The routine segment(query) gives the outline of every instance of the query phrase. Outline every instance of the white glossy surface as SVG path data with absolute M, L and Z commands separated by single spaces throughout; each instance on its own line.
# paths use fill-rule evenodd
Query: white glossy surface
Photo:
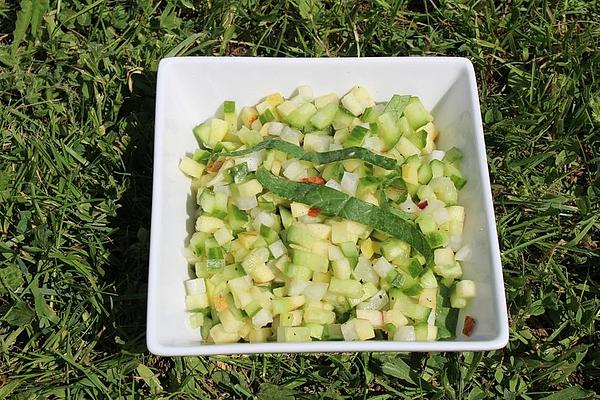
M 465 58 L 366 58 L 308 59 L 187 57 L 164 59 L 160 62 L 157 84 L 152 224 L 149 275 L 147 327 L 147 344 L 151 353 L 168 356 L 185 355 L 280 352 L 403 351 L 476 351 L 496 349 L 506 345 L 508 338 L 508 324 L 503 282 L 476 83 L 472 64 Z M 187 211 L 194 207 L 189 180 L 177 168 L 182 155 L 193 152 L 198 146 L 191 130 L 195 125 L 214 115 L 225 99 L 235 100 L 238 107 L 255 104 L 265 95 L 277 91 L 288 97 L 300 85 L 312 85 L 317 96 L 331 92 L 343 94 L 356 84 L 365 85 L 376 101 L 385 101 L 395 93 L 418 95 L 433 114 L 441 133 L 438 145 L 442 150 L 457 145 L 465 155 L 461 168 L 469 181 L 461 193 L 460 202 L 467 210 L 464 239 L 473 250 L 469 261 L 463 263 L 465 277 L 478 282 L 478 297 L 460 314 L 473 316 L 478 322 L 472 337 L 462 336 L 460 321 L 456 340 L 432 342 L 399 342 L 389 341 L 238 344 L 217 345 L 200 343 L 198 332 L 189 328 L 184 307 L 184 280 L 188 278 L 188 266 L 181 252 L 193 227 Z

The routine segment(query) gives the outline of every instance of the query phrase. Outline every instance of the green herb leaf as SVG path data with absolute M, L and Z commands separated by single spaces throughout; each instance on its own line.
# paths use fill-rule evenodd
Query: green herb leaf
M 335 216 L 355 221 L 387 233 L 410 244 L 430 262 L 432 258 L 432 251 L 426 239 L 414 224 L 393 214 L 381 208 L 347 195 L 341 192 L 323 185 L 304 183 L 300 183 L 277 177 L 261 167 L 257 171 L 256 176 L 259 181 L 267 190 L 287 199 L 293 201 L 301 202 L 320 209 L 324 215 Z
M 450 299 L 450 289 L 444 286 L 438 287 L 436 314 L 436 325 L 438 329 L 437 334 L 437 339 L 450 339 L 455 337 L 457 323 L 459 310 L 457 309 L 451 308 Z
M 409 95 L 393 95 L 386 105 L 383 112 L 386 113 L 391 113 L 395 115 L 397 119 L 401 117 L 405 108 L 409 101 L 411 96 Z
M 376 165 L 388 170 L 395 170 L 398 166 L 396 160 L 376 154 L 362 147 L 351 147 L 344 149 L 325 152 L 305 152 L 301 147 L 285 141 L 277 139 L 268 139 L 251 148 L 228 153 L 221 153 L 217 155 L 223 156 L 236 157 L 246 155 L 264 149 L 273 149 L 285 152 L 297 159 L 311 162 L 316 165 L 320 165 L 348 159 L 359 159 L 373 165 Z

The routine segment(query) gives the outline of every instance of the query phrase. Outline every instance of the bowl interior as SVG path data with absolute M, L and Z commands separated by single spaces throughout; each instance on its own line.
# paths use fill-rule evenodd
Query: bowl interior
M 501 270 L 475 80 L 472 65 L 465 59 L 451 58 L 303 59 L 217 58 L 177 58 L 162 60 L 158 76 L 156 114 L 153 209 L 148 304 L 148 345 L 151 351 L 166 355 L 269 351 L 416 350 L 475 350 L 502 347 L 507 335 L 506 311 Z M 462 169 L 469 181 L 460 194 L 460 203 L 466 207 L 464 240 L 472 249 L 471 260 L 463 263 L 464 277 L 478 282 L 478 297 L 460 314 L 473 316 L 478 321 L 473 336 L 467 337 L 460 335 L 462 327 L 459 321 L 456 340 L 448 342 L 368 342 L 354 343 L 325 342 L 305 344 L 301 347 L 279 343 L 263 344 L 205 345 L 201 343 L 198 331 L 189 328 L 184 307 L 184 280 L 189 278 L 187 264 L 181 253 L 193 229 L 192 215 L 196 206 L 191 195 L 190 182 L 177 168 L 181 157 L 194 151 L 198 147 L 191 128 L 215 114 L 224 100 L 235 100 L 238 107 L 255 104 L 268 93 L 279 92 L 288 97 L 299 85 L 311 85 L 317 95 L 333 92 L 343 94 L 356 84 L 365 86 L 376 101 L 385 101 L 395 94 L 416 94 L 432 112 L 440 132 L 438 148 L 460 147 L 464 154 Z

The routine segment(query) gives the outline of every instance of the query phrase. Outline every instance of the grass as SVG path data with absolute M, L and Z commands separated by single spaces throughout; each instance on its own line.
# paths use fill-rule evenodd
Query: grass
M 0 399 L 93 398 L 337 398 L 562 399 L 594 398 L 600 389 L 599 311 L 600 169 L 600 5 L 597 0 L 531 1 L 323 1 L 317 0 L 202 2 L 187 0 L 92 1 L 0 0 Z M 504 350 L 481 353 L 445 354 L 367 354 L 160 358 L 145 351 L 145 302 L 151 198 L 153 106 L 157 60 L 173 55 L 348 56 L 454 55 L 470 57 L 477 70 L 510 316 L 510 342 Z

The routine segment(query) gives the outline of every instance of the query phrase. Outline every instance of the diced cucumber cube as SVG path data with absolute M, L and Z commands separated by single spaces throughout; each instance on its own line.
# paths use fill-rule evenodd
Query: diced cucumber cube
M 406 135 L 406 136 L 410 142 L 411 141 L 417 148 L 421 149 L 421 150 L 425 148 L 427 141 L 427 135 L 426 131 L 422 130 L 418 130 L 418 131 L 413 132 Z
M 319 281 L 308 281 L 306 286 L 302 292 L 306 299 L 310 301 L 320 301 L 325 295 L 329 286 L 328 282 L 317 282 Z
M 356 147 L 354 146 L 360 147 L 368 133 L 369 133 L 369 129 L 361 126 L 355 126 L 351 131 L 349 135 L 348 135 L 342 145 L 346 148 L 351 147 Z
M 320 325 L 326 324 L 330 324 L 334 322 L 336 317 L 333 311 L 323 309 L 312 306 L 307 306 L 304 312 L 304 321 L 307 323 L 322 324 Z
M 311 341 L 311 332 L 310 328 L 306 327 L 277 327 L 277 341 L 284 342 L 306 342 Z
M 217 313 L 224 330 L 229 333 L 237 333 L 240 329 L 244 323 L 242 319 L 237 318 L 232 311 L 231 307 Z
M 426 288 L 428 289 L 423 289 L 419 297 L 418 303 L 426 307 L 430 308 L 435 309 L 437 304 L 437 288 Z
M 293 253 L 292 258 L 293 263 L 306 266 L 315 271 L 323 272 L 327 272 L 328 268 L 329 260 L 326 258 L 310 252 L 298 249 L 294 249 Z
M 401 289 L 393 288 L 389 290 L 390 304 L 391 308 L 400 310 L 406 317 L 420 321 L 426 321 L 430 313 L 431 309 L 418 304 L 417 301 L 403 293 Z
M 222 323 L 213 326 L 210 330 L 209 335 L 209 339 L 213 341 L 216 344 L 233 343 L 237 342 L 240 338 L 239 334 L 235 332 L 229 332 L 225 330 Z
M 352 268 L 348 259 L 346 258 L 343 258 L 332 261 L 332 268 L 334 276 L 339 279 L 346 280 L 350 278 L 352 272 Z
M 261 184 L 259 183 L 257 179 L 253 179 L 246 182 L 237 185 L 238 192 L 241 197 L 245 197 L 254 196 L 262 192 L 263 188 Z
M 276 118 L 273 113 L 270 109 L 266 109 L 259 115 L 259 119 L 262 124 L 265 124 L 272 121 L 276 120 Z
M 398 141 L 396 147 L 402 156 L 406 158 L 411 156 L 420 154 L 421 150 L 406 137 L 402 136 Z
M 437 228 L 433 216 L 430 214 L 427 214 L 423 213 L 419 215 L 415 221 L 419 227 L 422 233 L 427 234 L 434 232 Z
M 195 232 L 190 239 L 190 247 L 198 257 L 205 254 L 205 241 L 211 236 L 205 232 Z
M 449 164 L 458 161 L 462 160 L 463 156 L 462 152 L 457 148 L 453 147 L 447 151 L 443 159 L 444 162 Z
M 247 315 L 251 318 L 255 316 L 262 308 L 262 307 L 259 301 L 255 300 L 254 300 L 244 307 L 243 308 Z
M 476 293 L 476 286 L 474 281 L 470 280 L 462 280 L 457 282 L 455 288 L 455 292 L 457 297 L 468 299 L 475 297 Z
M 426 234 L 426 236 L 427 240 L 430 245 L 430 247 L 434 249 L 445 246 L 448 244 L 448 236 L 445 232 L 441 231 L 436 231 Z
M 293 279 L 301 280 L 306 281 L 310 280 L 311 276 L 312 276 L 313 272 L 310 268 L 306 266 L 293 263 L 286 264 L 285 271 L 284 271 L 287 276 Z
M 399 309 L 390 309 L 392 310 L 383 311 L 382 314 L 383 324 L 393 324 L 397 330 L 397 328 L 408 324 L 409 321 Z
M 332 137 L 321 133 L 308 133 L 304 137 L 303 147 L 305 151 L 324 152 L 328 151 L 333 139 Z
M 330 281 L 329 290 L 332 293 L 343 296 L 351 298 L 361 298 L 363 295 L 363 288 L 359 281 L 349 279 L 347 280 L 342 280 L 335 277 L 332 277 Z
M 204 293 L 206 293 L 206 289 L 205 280 L 202 278 L 197 278 L 193 279 L 189 279 L 184 282 L 185 287 L 186 295 L 194 295 Z
M 421 102 L 418 97 L 413 97 L 408 104 L 404 107 L 404 114 L 408 120 L 412 128 L 416 129 L 425 125 L 429 122 L 433 121 L 433 118 L 429 112 L 425 108 Z
M 414 326 L 399 326 L 395 331 L 393 338 L 394 341 L 415 341 L 416 339 L 415 331 Z
M 394 269 L 393 265 L 388 262 L 384 257 L 381 257 L 373 264 L 373 268 L 378 275 L 382 278 L 386 278 Z
M 426 323 L 422 323 L 414 325 L 415 337 L 416 341 L 431 341 L 436 340 L 437 334 L 437 326 L 433 325 L 430 325 Z
M 242 123 L 246 128 L 250 128 L 252 125 L 258 118 L 259 113 L 258 112 L 255 107 L 243 107 L 240 112 L 240 113 L 239 117 Z
M 380 310 L 387 306 L 389 302 L 389 298 L 386 291 L 384 289 L 380 289 L 368 299 L 361 302 L 357 305 L 357 309 L 370 310 Z
M 447 279 L 454 279 L 462 277 L 462 269 L 458 261 L 451 265 L 435 265 L 433 270 L 436 274 L 441 276 Z
M 323 339 L 330 340 L 343 340 L 343 335 L 340 324 L 328 324 L 324 326 Z
M 202 327 L 205 321 L 205 315 L 201 312 L 193 312 L 189 314 L 189 318 L 190 326 L 193 330 L 197 328 Z
M 425 185 L 433 178 L 431 166 L 429 163 L 423 163 L 418 169 L 418 183 L 422 185 Z
M 451 206 L 457 203 L 458 196 L 458 192 L 451 179 L 447 177 L 436 177 L 438 178 L 433 178 L 429 184 L 434 192 L 437 198 L 442 201 L 447 205 Z
M 317 240 L 311 233 L 307 228 L 307 225 L 297 223 L 293 223 L 287 230 L 287 241 L 290 243 L 294 243 L 306 248 L 311 248 L 312 246 Z
M 454 252 L 449 248 L 443 248 L 439 249 L 434 249 L 434 261 L 435 265 L 444 266 L 451 266 L 455 263 Z
M 196 222 L 196 230 L 200 232 L 213 233 L 224 226 L 224 222 L 220 219 L 213 217 L 205 215 L 201 215 Z
M 297 108 L 288 116 L 286 120 L 290 123 L 290 125 L 298 129 L 304 128 L 309 122 L 313 115 L 317 113 L 316 107 L 311 103 L 304 103 Z
M 336 113 L 332 124 L 333 124 L 334 129 L 337 131 L 347 128 L 351 125 L 354 119 L 355 118 L 344 110 L 340 109 L 338 109 L 337 113 Z
M 200 144 L 206 148 L 212 148 L 210 145 L 210 124 L 206 123 L 204 123 L 197 126 L 193 129 L 193 132 L 197 140 Z
M 341 181 L 344 171 L 343 163 L 338 162 L 327 164 L 323 170 L 322 176 L 325 181 L 333 180 L 337 182 Z
M 209 306 L 209 302 L 208 297 L 206 293 L 197 293 L 199 294 L 187 295 L 185 298 L 186 310 L 191 311 L 197 310 L 201 310 Z
M 250 331 L 249 336 L 249 342 L 252 343 L 259 343 L 268 341 L 268 340 L 272 335 L 272 329 L 270 328 L 257 328 L 259 329 L 254 329 Z
M 256 283 L 264 283 L 272 281 L 275 277 L 273 271 L 266 264 L 262 263 L 262 264 L 257 265 L 248 273 Z
M 386 103 L 384 110 L 385 113 L 389 113 L 393 115 L 398 119 L 403 113 L 405 108 L 409 101 L 411 96 L 407 95 L 393 95 L 391 99 Z
M 230 242 L 235 238 L 232 234 L 231 230 L 225 227 L 223 227 L 219 229 L 214 233 L 214 237 L 218 244 L 221 246 Z
M 299 326 L 302 322 L 303 312 L 302 310 L 294 310 L 280 314 L 280 326 L 285 327 Z
M 383 255 L 388 261 L 392 261 L 400 258 L 404 258 L 408 259 L 410 257 L 410 253 L 411 249 L 409 244 L 403 241 L 398 239 L 393 239 L 391 238 L 384 241 L 380 244 L 380 248 Z
M 441 160 L 434 159 L 430 161 L 430 165 L 432 172 L 432 178 L 436 178 L 444 176 L 445 168 L 444 164 Z
M 455 291 L 451 293 L 450 297 L 450 301 L 452 308 L 455 308 L 460 309 L 464 308 L 468 305 L 468 301 L 466 298 L 460 297 L 457 295 Z
M 205 167 L 204 165 L 197 162 L 191 158 L 187 157 L 183 157 L 180 162 L 179 167 L 181 171 L 187 175 L 195 178 L 199 178 L 203 174 Z
M 313 338 L 318 339 L 322 339 L 324 330 L 324 325 L 311 323 L 309 325 L 308 322 L 305 326 L 310 329 L 310 336 Z
M 331 278 L 331 274 L 329 273 L 317 272 L 319 271 L 314 271 L 312 275 L 312 279 L 314 282 L 318 282 L 325 283 L 329 284 Z
M 322 130 L 330 126 L 333 122 L 337 113 L 339 108 L 336 100 L 335 102 L 331 102 L 325 106 L 321 108 L 311 117 L 310 122 L 316 129 Z

